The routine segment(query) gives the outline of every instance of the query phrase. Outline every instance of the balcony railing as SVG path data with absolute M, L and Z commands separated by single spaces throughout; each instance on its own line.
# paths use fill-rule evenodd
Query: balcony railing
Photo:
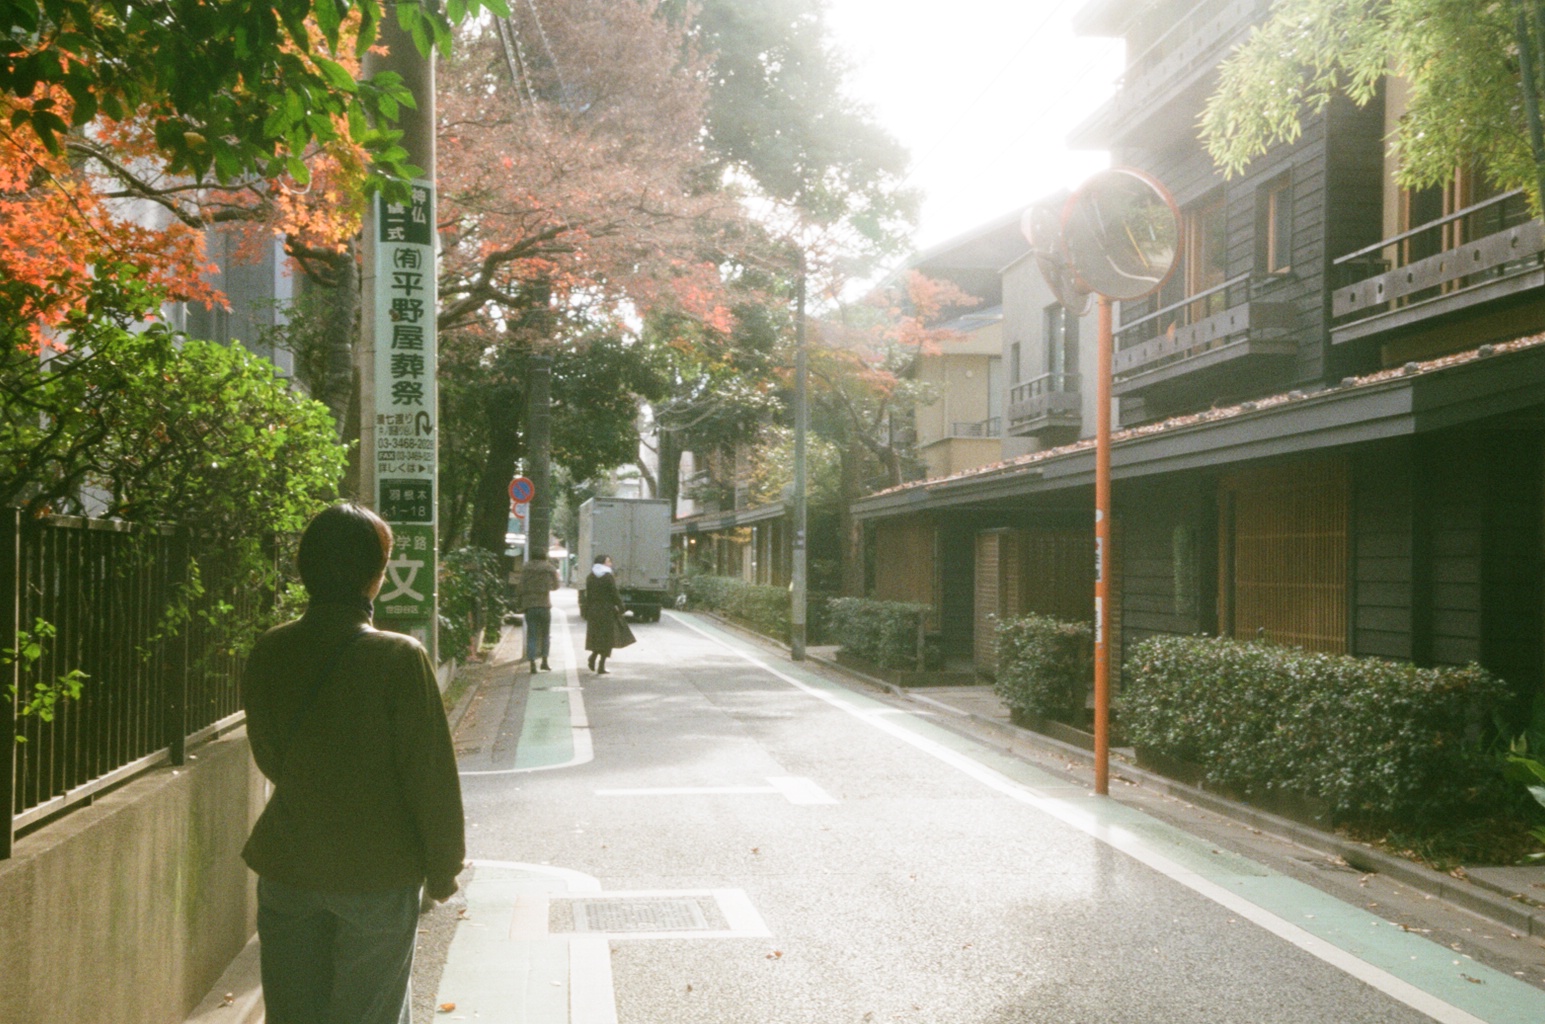
M 1130 59 L 1113 98 L 1089 123 L 1111 129 L 1141 117 L 1157 102 L 1165 102 L 1193 79 L 1212 67 L 1244 26 L 1260 20 L 1269 8 L 1270 0 L 1202 0 L 1179 18 L 1157 39 Z
M 1261 356 L 1279 357 L 1296 354 L 1296 343 L 1289 337 L 1293 324 L 1293 309 L 1284 303 L 1266 302 L 1251 297 L 1251 274 L 1242 274 L 1121 326 L 1115 333 L 1113 368 L 1116 395 L 1135 392 L 1149 386 L 1242 357 Z
M 1081 376 L 1075 373 L 1048 373 L 1011 387 L 1009 407 L 1010 433 L 1024 436 L 1049 427 L 1080 427 L 1082 420 L 1082 397 L 1080 392 Z
M 1238 26 L 1269 6 L 1265 0 L 1202 0 L 1180 17 L 1155 41 L 1131 58 L 1121 81 L 1123 88 L 1161 76 L 1170 77 L 1179 69 L 1198 60 Z
M 1332 342 L 1347 342 L 1545 285 L 1545 225 L 1530 216 L 1524 192 L 1514 191 L 1488 199 L 1339 258 L 1333 262 L 1339 285 L 1332 294 Z
M 1002 422 L 1000 417 L 993 417 L 982 421 L 968 422 L 955 421 L 950 424 L 949 438 L 983 438 L 987 439 L 1000 438 L 1002 434 Z

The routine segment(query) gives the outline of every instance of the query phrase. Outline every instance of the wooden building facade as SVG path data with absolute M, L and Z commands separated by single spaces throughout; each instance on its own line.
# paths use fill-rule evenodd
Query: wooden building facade
M 1117 97 L 1075 132 L 1075 141 L 1113 150 L 1115 163 L 1145 170 L 1167 185 L 1182 212 L 1183 261 L 1161 295 L 1118 308 L 1113 382 L 1120 422 L 1113 457 L 1119 643 L 1126 650 L 1149 635 L 1207 633 L 1268 640 L 1332 653 L 1409 659 L 1421 664 L 1479 662 L 1511 682 L 1522 704 L 1545 692 L 1545 242 L 1545 225 L 1529 217 L 1520 197 L 1460 173 L 1444 188 L 1416 194 L 1397 187 L 1382 141 L 1403 100 L 1401 82 L 1389 82 L 1366 107 L 1339 100 L 1307 122 L 1299 140 L 1276 148 L 1231 180 L 1217 172 L 1195 137 L 1195 123 L 1224 56 L 1267 14 L 1269 0 L 1167 0 L 1147 5 L 1094 0 L 1078 16 L 1082 31 L 1127 37 L 1130 64 Z M 934 594 L 946 644 L 970 651 L 983 674 L 993 671 L 992 618 L 1043 610 L 1064 617 L 1092 618 L 1092 422 L 1077 437 L 1050 435 L 1058 445 L 945 480 L 917 482 L 863 499 L 853 510 L 877 536 L 910 536 L 906 578 L 875 572 L 875 596 Z M 1005 337 L 1024 331 L 1006 303 Z M 950 609 L 951 593 L 967 595 L 971 614 Z M 969 560 L 942 554 L 970 538 Z

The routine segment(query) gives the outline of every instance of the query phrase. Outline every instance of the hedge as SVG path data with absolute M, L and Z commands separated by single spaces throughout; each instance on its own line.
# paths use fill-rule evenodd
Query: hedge
M 439 564 L 439 653 L 442 660 L 474 654 L 486 634 L 491 631 L 496 633 L 507 607 L 503 558 L 480 548 L 463 547 L 444 555 Z
M 791 625 L 791 596 L 789 588 L 752 584 L 740 578 L 709 575 L 692 575 L 678 578 L 677 587 L 687 595 L 693 607 L 714 612 L 737 621 L 762 634 L 783 641 L 789 640 Z M 824 634 L 824 616 L 826 597 L 818 594 L 807 594 L 807 642 L 818 643 Z
M 1127 736 L 1139 747 L 1198 766 L 1208 783 L 1248 794 L 1274 790 L 1322 800 L 1337 819 L 1378 822 L 1431 823 L 1484 810 L 1503 797 L 1499 765 L 1481 741 L 1510 700 L 1507 685 L 1477 665 L 1421 669 L 1407 663 L 1322 654 L 1261 643 L 1196 637 L 1163 636 L 1146 639 L 1128 655 L 1119 709 Z
M 882 668 L 913 668 L 917 666 L 917 640 L 919 623 L 932 611 L 928 605 L 847 597 L 829 599 L 827 628 L 830 636 L 837 638 L 843 650 Z
M 1093 680 L 1093 636 L 1091 624 L 1081 622 L 1068 622 L 1033 614 L 999 621 L 996 630 L 998 660 L 994 690 L 1007 706 L 1022 713 L 1073 722 L 1082 717 Z

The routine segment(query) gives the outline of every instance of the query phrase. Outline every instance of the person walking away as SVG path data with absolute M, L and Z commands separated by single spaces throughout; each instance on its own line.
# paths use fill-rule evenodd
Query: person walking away
M 586 624 L 586 649 L 590 652 L 587 664 L 599 674 L 607 674 L 606 661 L 611 655 L 616 639 L 616 624 L 626 610 L 618 592 L 611 557 L 597 554 L 584 592 Z
M 454 750 L 433 667 L 423 646 L 415 638 L 371 628 L 372 601 L 381 586 L 393 542 L 390 527 L 368 509 L 341 503 L 318 514 L 303 533 L 296 562 L 309 600 L 302 618 L 270 629 L 256 640 L 244 672 L 244 700 L 250 744 L 258 767 L 274 786 L 242 854 L 258 877 L 258 927 L 267 1024 L 410 1024 L 410 980 L 422 894 L 439 901 L 453 895 L 465 855 L 464 815 Z
M 526 655 L 532 674 L 538 671 L 538 659 L 541 671 L 551 671 L 548 662 L 550 645 L 551 593 L 559 588 L 560 582 L 557 570 L 543 553 L 523 565 L 517 589 L 517 605 L 523 617 Z

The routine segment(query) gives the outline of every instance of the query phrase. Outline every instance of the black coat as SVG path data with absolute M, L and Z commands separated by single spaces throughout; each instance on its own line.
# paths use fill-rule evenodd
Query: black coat
M 584 593 L 585 616 L 587 621 L 585 648 L 602 656 L 610 656 L 616 640 L 616 622 L 625 610 L 613 574 L 607 573 L 599 576 L 593 574 L 589 576 Z

